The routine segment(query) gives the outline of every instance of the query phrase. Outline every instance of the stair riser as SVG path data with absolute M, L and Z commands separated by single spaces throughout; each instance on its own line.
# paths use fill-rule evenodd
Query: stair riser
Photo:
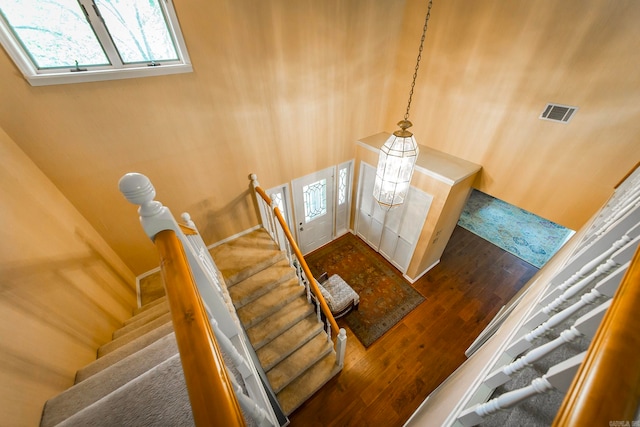
M 241 271 L 225 277 L 225 282 L 229 288 L 240 282 L 269 267 L 286 258 L 283 252 L 274 252 L 273 256 L 261 262 L 255 264 L 248 268 Z
M 249 336 L 251 342 L 256 350 L 260 349 L 262 347 L 287 330 L 293 325 L 306 317 L 313 312 L 313 308 L 309 305 L 309 309 L 294 318 L 288 323 L 276 329 L 271 330 L 267 335 L 262 338 L 258 340 L 256 339 L 252 339 L 252 334 L 250 328 L 247 332 Z M 263 323 L 269 319 L 265 319 L 265 320 L 252 328 L 256 328 L 263 324 Z
M 102 357 L 109 353 L 146 334 L 159 327 L 171 322 L 170 312 L 164 315 L 118 338 L 102 346 L 98 350 L 98 358 Z
M 89 378 L 116 363 L 126 357 L 140 350 L 173 332 L 173 323 L 168 323 L 139 338 L 100 358 L 86 366 L 77 372 L 75 382 L 76 384 Z
M 143 313 L 148 310 L 152 309 L 156 306 L 166 302 L 166 296 L 157 299 L 141 307 L 135 308 L 133 312 L 133 317 L 137 316 Z
M 114 332 L 112 336 L 114 340 L 119 338 L 128 333 L 134 331 L 139 328 L 151 322 L 160 317 L 169 313 L 169 309 L 168 305 L 162 305 L 155 309 L 150 311 L 142 317 L 137 318 L 136 321 L 127 323 L 122 327 Z
M 321 351 L 315 352 L 313 357 L 307 359 L 305 364 L 297 367 L 297 369 L 291 372 L 288 372 L 286 376 L 283 375 L 276 378 L 272 375 L 268 375 L 273 371 L 267 373 L 267 376 L 270 380 L 273 389 L 275 393 L 278 393 L 300 376 L 305 373 L 308 369 L 321 359 L 332 351 L 331 346 L 327 346 Z M 288 359 L 286 359 L 281 363 L 286 363 Z
M 295 285 L 296 287 L 295 292 L 292 292 L 280 299 L 276 302 L 265 307 L 260 314 L 254 315 L 245 313 L 241 308 L 238 312 L 239 317 L 245 328 L 249 328 L 261 322 L 278 311 L 283 307 L 298 298 L 304 295 L 305 289 L 301 286 Z M 258 303 L 257 299 L 254 304 Z
M 260 349 L 257 353 L 257 355 L 264 370 L 268 371 L 323 331 L 322 325 L 316 320 L 315 315 L 311 315 L 301 321 L 284 333 Z M 314 324 L 312 328 L 305 327 L 310 323 Z
M 262 284 L 254 290 L 248 295 L 241 297 L 234 291 L 242 282 L 231 288 L 229 290 L 230 295 L 236 308 L 239 309 L 249 304 L 268 293 L 272 290 L 284 283 L 295 277 L 295 271 L 288 267 L 283 274 L 279 275 L 277 279 Z
M 40 427 L 52 427 L 77 412 L 96 402 L 110 393 L 153 368 L 157 365 L 176 355 L 178 350 L 174 334 L 170 334 L 139 351 L 121 360 L 109 368 L 74 386 L 47 402 L 44 409 Z

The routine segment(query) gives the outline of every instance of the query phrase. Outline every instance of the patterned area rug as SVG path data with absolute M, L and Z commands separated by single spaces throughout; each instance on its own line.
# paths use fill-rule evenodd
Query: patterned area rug
M 540 268 L 556 253 L 574 232 L 573 231 L 474 189 L 459 219 L 458 225 L 485 239 L 529 263 Z
M 369 247 L 356 236 L 348 233 L 333 242 L 313 252 L 305 257 L 312 273 L 316 277 L 326 271 L 329 275 L 338 274 L 360 295 L 360 302 L 358 310 L 353 310 L 343 318 L 349 327 L 364 346 L 368 347 L 422 302 L 426 299 L 406 282 L 397 270 L 389 266 Z

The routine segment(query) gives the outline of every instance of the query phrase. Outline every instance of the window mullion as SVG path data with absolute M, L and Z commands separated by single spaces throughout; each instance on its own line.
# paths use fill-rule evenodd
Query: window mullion
M 104 50 L 109 60 L 114 68 L 123 68 L 123 63 L 116 47 L 112 40 L 111 36 L 98 9 L 93 0 L 77 0 L 84 8 L 88 16 L 88 20 Z

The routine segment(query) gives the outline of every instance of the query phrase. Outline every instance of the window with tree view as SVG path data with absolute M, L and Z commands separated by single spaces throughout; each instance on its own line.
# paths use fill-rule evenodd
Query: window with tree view
M 5 48 L 32 85 L 49 84 L 143 76 L 191 71 L 188 56 L 172 4 L 167 0 L 0 0 L 0 38 Z

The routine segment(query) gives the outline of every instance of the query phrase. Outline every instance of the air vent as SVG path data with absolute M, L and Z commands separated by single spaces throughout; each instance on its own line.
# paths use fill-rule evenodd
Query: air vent
M 568 123 L 578 109 L 579 107 L 548 103 L 539 118 L 545 120 L 547 120 L 564 123 Z

